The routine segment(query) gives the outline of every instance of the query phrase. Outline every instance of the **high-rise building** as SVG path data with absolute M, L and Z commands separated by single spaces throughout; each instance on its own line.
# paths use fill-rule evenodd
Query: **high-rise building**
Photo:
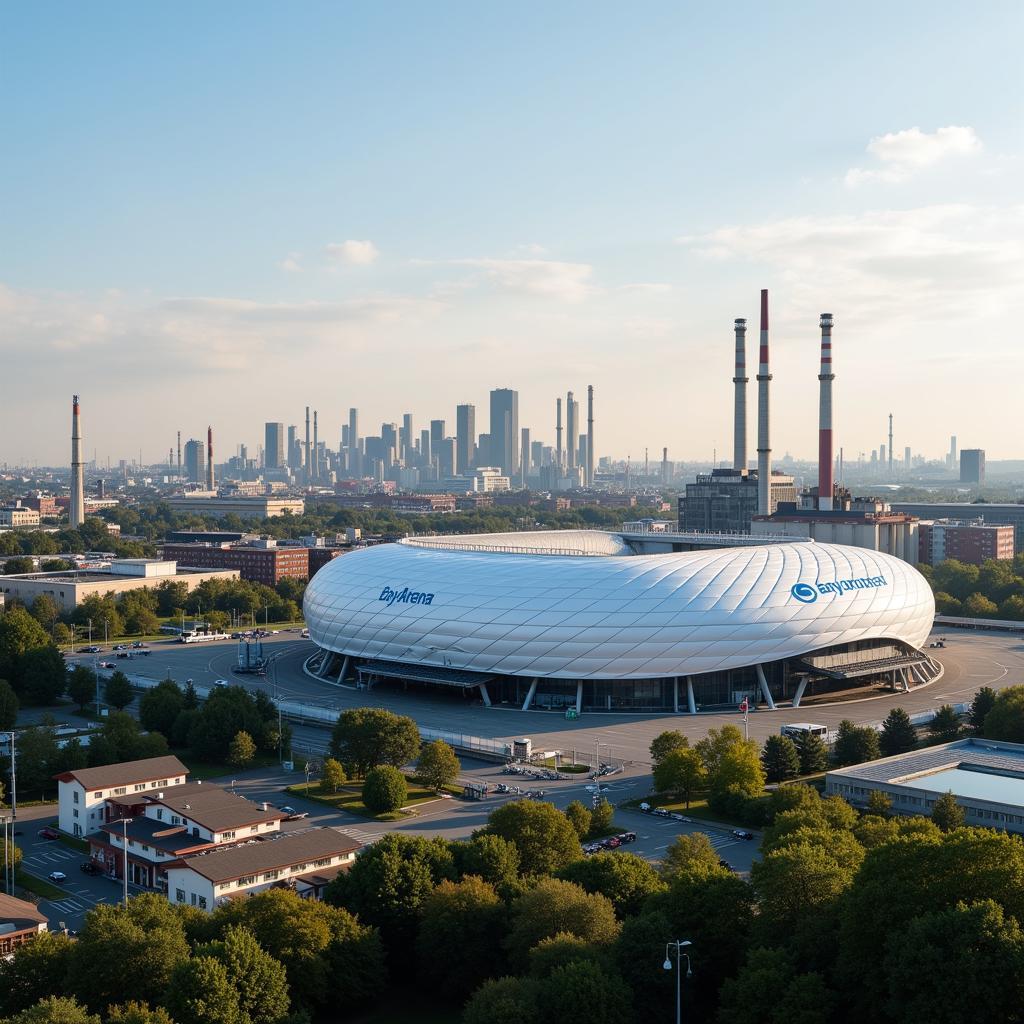
M 468 472 L 475 460 L 475 406 L 470 404 L 457 405 L 456 416 L 456 474 L 462 475 Z
M 455 475 L 456 457 L 456 438 L 445 437 L 432 444 L 432 452 L 437 462 L 439 478 L 444 479 L 449 478 Z
M 357 408 L 353 407 L 349 409 L 349 446 L 354 448 L 358 446 L 359 441 L 358 422 L 358 412 Z
M 575 469 L 577 463 L 579 440 L 578 402 L 574 401 L 573 392 L 569 391 L 566 397 L 566 438 L 565 445 L 566 467 L 569 470 Z
M 519 464 L 519 451 L 520 433 L 518 411 L 518 393 L 511 389 L 493 389 L 490 394 L 490 460 L 492 464 L 501 466 L 503 474 L 511 478 L 517 475 Z
M 960 454 L 960 482 L 984 487 L 985 479 L 985 451 L 981 449 L 961 449 Z
M 530 428 L 521 428 L 520 471 L 520 486 L 525 489 L 527 485 L 527 480 L 530 471 L 531 451 Z
M 434 419 L 430 421 L 430 438 L 432 445 L 443 440 L 446 435 L 445 428 L 445 420 L 439 419 Z
M 285 431 L 283 423 L 267 422 L 265 426 L 265 441 L 264 450 L 265 468 L 270 469 L 281 468 L 285 466 Z
M 205 446 L 200 440 L 190 439 L 184 446 L 184 469 L 188 481 L 195 483 L 203 483 L 205 475 Z
M 301 459 L 301 446 L 298 436 L 298 428 L 294 425 L 290 425 L 287 429 L 287 456 L 288 466 L 293 469 L 300 469 L 302 464 Z
M 412 461 L 412 454 L 414 445 L 413 428 L 413 418 L 411 413 L 407 413 L 403 415 L 403 422 L 399 432 L 398 453 L 399 457 L 406 466 L 410 465 Z
M 432 457 L 431 434 L 429 429 L 422 429 L 420 432 L 420 451 L 419 449 L 420 462 L 422 466 L 429 469 L 432 465 Z

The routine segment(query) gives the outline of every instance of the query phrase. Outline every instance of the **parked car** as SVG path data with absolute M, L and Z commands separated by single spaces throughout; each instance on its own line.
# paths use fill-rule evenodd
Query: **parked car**
M 670 816 L 673 820 L 681 822 L 689 823 L 692 819 L 680 813 L 676 812 L 672 812 Z
M 93 645 L 82 648 L 82 653 L 100 653 L 102 649 L 101 647 L 94 645 Z
M 619 834 L 616 838 L 623 844 L 636 842 L 637 838 L 637 834 L 631 831 Z
M 601 845 L 606 849 L 616 849 L 621 845 L 621 841 L 616 835 L 603 840 Z
M 229 681 L 224 679 L 216 679 L 213 684 L 214 687 L 226 687 L 230 685 Z
M 37 835 L 40 838 L 48 840 L 55 840 L 59 839 L 59 833 L 55 830 L 49 827 L 45 827 L 38 830 Z
M 140 649 L 146 647 L 145 643 L 141 641 L 135 641 L 130 645 L 134 649 Z
M 237 631 L 230 634 L 232 639 L 239 639 L 243 637 L 243 633 Z
M 104 669 L 114 669 L 116 665 L 112 662 L 108 661 L 99 662 L 99 668 Z
M 288 821 L 300 820 L 309 817 L 309 812 L 303 811 L 293 810 L 286 816 L 285 820 Z
M 130 659 L 132 656 L 131 652 L 126 650 L 119 650 L 116 655 L 117 658 L 122 659 Z
M 101 867 L 94 860 L 88 860 L 80 864 L 80 870 L 87 875 L 98 875 L 102 873 Z
M 128 645 L 124 644 L 118 644 L 113 647 L 113 651 L 123 651 L 128 649 Z
M 66 881 L 66 877 L 65 873 L 55 870 L 47 876 L 50 881 L 57 884 L 62 884 Z
M 670 817 L 670 812 L 663 808 L 654 808 L 651 813 L 658 816 L 663 817 Z
M 649 813 L 653 810 L 649 802 L 641 802 L 639 805 L 639 810 L 645 813 Z
M 728 870 L 734 872 L 735 870 L 731 864 L 727 861 L 723 859 L 719 859 L 719 866 Z
M 745 830 L 737 829 L 738 830 L 733 830 L 732 835 L 736 838 L 744 840 L 752 840 L 755 838 L 753 833 Z

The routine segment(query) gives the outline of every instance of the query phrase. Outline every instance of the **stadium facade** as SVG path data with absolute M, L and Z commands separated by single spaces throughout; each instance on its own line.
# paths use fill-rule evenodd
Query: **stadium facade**
M 318 649 L 306 670 L 348 686 L 423 685 L 458 692 L 487 704 L 611 711 L 689 711 L 734 706 L 744 699 L 770 707 L 883 684 L 904 690 L 936 679 L 942 668 L 922 650 L 935 618 L 931 587 L 910 564 L 876 551 L 814 542 L 752 543 L 707 550 L 643 554 L 619 534 L 596 531 L 561 531 L 412 539 L 363 549 L 330 562 L 309 582 L 304 601 L 306 621 Z

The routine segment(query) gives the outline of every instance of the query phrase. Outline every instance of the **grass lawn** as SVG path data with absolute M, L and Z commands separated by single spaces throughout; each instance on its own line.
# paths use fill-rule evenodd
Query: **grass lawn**
M 407 817 L 407 810 L 416 805 L 438 799 L 438 794 L 432 790 L 422 787 L 413 780 L 407 780 L 410 782 L 407 800 L 402 810 L 376 815 L 369 811 L 362 802 L 361 789 L 361 780 L 351 780 L 335 794 L 322 792 L 318 784 L 312 784 L 307 788 L 304 782 L 287 787 L 287 792 L 357 816 L 380 821 L 393 821 Z M 461 789 L 450 785 L 446 790 L 451 793 L 461 795 Z
M 204 781 L 217 778 L 234 776 L 242 772 L 256 768 L 275 766 L 279 763 L 276 754 L 258 753 L 254 760 L 244 768 L 237 768 L 224 762 L 209 762 L 194 758 L 188 748 L 183 748 L 170 751 L 189 767 L 190 781 Z
M 46 880 L 29 874 L 19 867 L 15 872 L 15 885 L 31 892 L 43 898 L 52 900 L 64 898 L 67 894 L 63 889 Z

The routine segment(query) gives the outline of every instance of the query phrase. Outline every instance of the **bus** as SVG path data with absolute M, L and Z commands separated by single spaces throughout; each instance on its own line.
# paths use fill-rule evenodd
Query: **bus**
M 184 633 L 179 636 L 179 642 L 186 643 L 197 643 L 201 642 L 226 640 L 230 639 L 229 635 L 225 633 L 213 632 L 204 633 L 194 632 Z
M 836 735 L 834 731 L 829 730 L 827 726 L 813 723 L 792 723 L 781 726 L 780 735 L 786 736 L 795 741 L 801 736 L 805 734 L 815 735 L 827 744 L 833 743 Z

